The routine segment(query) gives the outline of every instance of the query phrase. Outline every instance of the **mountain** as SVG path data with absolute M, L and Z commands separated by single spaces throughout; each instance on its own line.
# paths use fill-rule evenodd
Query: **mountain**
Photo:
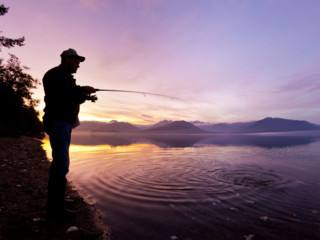
M 319 126 L 308 122 L 306 121 L 297 120 L 293 120 L 278 118 L 274 118 L 268 117 L 261 120 L 254 122 L 246 127 L 245 128 L 246 131 L 251 132 L 265 132 L 290 131 L 294 131 L 311 130 L 315 130 L 319 129 Z
M 138 128 L 131 124 L 126 122 L 119 122 L 114 120 L 112 121 L 107 123 L 103 122 L 87 121 L 81 122 L 80 126 L 75 129 L 77 131 L 83 131 L 102 132 L 134 132 L 139 131 L 139 128 Z
M 175 121 L 164 124 L 156 125 L 154 128 L 154 126 L 151 128 L 144 131 L 146 132 L 163 132 L 182 133 L 203 133 L 207 132 L 203 130 L 189 122 L 183 121 Z
M 247 127 L 253 123 L 251 122 L 241 122 L 237 123 L 225 123 L 211 124 L 200 126 L 199 127 L 204 130 L 211 132 L 219 132 L 228 133 L 243 132 L 243 130 Z
M 168 120 L 163 120 L 155 124 L 150 127 L 149 128 L 149 129 L 154 128 L 156 128 L 164 126 L 173 122 L 174 121 Z
M 315 130 L 320 130 L 320 126 L 315 124 L 310 123 L 306 121 L 297 120 L 293 120 L 280 118 L 274 118 L 269 117 L 256 121 L 249 122 L 231 123 L 230 124 L 226 123 L 214 124 L 206 126 L 204 129 L 211 132 L 235 133 L 238 132 L 238 133 L 263 132 L 269 132 L 292 131 Z
M 107 123 L 101 122 L 81 122 L 81 125 L 75 130 L 78 131 L 108 132 L 118 132 L 131 133 L 135 132 L 146 133 L 198 133 L 198 134 L 211 132 L 212 133 L 243 133 L 266 132 L 300 131 L 315 130 L 320 130 L 320 126 L 306 121 L 267 117 L 263 119 L 256 121 L 247 122 L 225 123 L 210 124 L 201 122 L 174 121 L 164 120 L 150 126 L 139 127 L 129 123 L 125 122 L 112 121 Z
M 192 121 L 190 122 L 196 126 L 201 126 L 210 124 L 211 123 L 195 120 L 197 121 Z

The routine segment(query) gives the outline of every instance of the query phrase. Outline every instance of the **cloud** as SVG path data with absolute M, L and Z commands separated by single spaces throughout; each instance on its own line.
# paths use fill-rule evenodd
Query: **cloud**
M 248 112 L 249 116 L 253 116 L 253 113 L 260 116 L 271 116 L 284 117 L 296 119 L 303 119 L 318 122 L 320 121 L 318 107 L 320 99 L 320 74 L 316 73 L 312 74 L 305 74 L 293 75 L 285 79 L 278 79 L 283 82 L 269 91 L 262 92 L 254 96 L 249 107 L 255 111 Z
M 141 114 L 141 118 L 142 117 L 146 119 L 150 119 L 149 120 L 153 119 L 153 116 L 151 115 L 145 114 Z
M 294 76 L 291 80 L 279 87 L 276 91 L 277 92 L 293 92 L 298 93 L 296 92 L 307 93 L 316 92 L 320 90 L 320 73 L 313 73 L 315 74 L 302 75 Z

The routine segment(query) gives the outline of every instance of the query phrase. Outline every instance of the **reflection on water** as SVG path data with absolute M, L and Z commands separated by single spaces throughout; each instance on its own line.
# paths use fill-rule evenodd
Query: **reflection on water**
M 84 134 L 80 139 L 74 138 L 75 143 L 95 142 L 102 145 L 72 145 L 71 150 L 72 163 L 70 176 L 75 185 L 92 200 L 103 213 L 112 231 L 112 239 L 126 240 L 201 239 L 269 239 L 320 239 L 320 182 L 319 178 L 320 166 L 320 144 L 315 136 L 249 136 L 225 136 L 204 138 L 197 136 L 181 142 L 177 136 L 168 141 L 166 136 L 144 139 L 143 135 L 131 140 L 133 144 L 121 145 L 117 135 L 117 144 L 111 144 L 111 136 L 90 136 L 85 139 Z
M 217 134 L 213 135 L 205 134 L 199 135 L 195 134 L 183 135 L 153 134 L 135 134 L 113 133 L 92 134 L 88 133 L 75 133 L 73 136 L 73 143 L 80 145 L 94 145 L 107 144 L 113 146 L 123 146 L 138 143 L 150 143 L 164 148 L 167 147 L 187 147 L 207 145 L 221 145 L 226 146 L 230 145 L 239 146 L 256 146 L 269 148 L 276 147 L 286 147 L 307 144 L 320 140 L 320 131 L 313 131 L 311 132 L 302 132 L 305 134 L 297 133 L 298 132 L 290 133 L 290 132 L 278 134 Z

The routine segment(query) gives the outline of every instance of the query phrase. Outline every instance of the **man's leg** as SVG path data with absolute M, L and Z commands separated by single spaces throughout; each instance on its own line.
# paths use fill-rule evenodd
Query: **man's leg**
M 71 132 L 72 128 L 70 124 L 58 122 L 53 125 L 49 135 L 50 143 L 52 151 L 52 161 L 49 172 L 48 191 L 47 213 L 49 218 L 58 218 L 63 216 L 64 210 L 64 201 L 66 186 L 66 176 L 69 170 L 69 148 L 71 137 Z

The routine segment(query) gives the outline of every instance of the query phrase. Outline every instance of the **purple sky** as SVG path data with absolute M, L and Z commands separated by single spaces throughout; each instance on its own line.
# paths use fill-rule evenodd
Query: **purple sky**
M 62 0 L 38 1 L 4 0 L 4 4 L 10 7 L 9 13 L 0 18 L 1 26 L 4 35 L 12 37 L 26 36 L 26 46 L 8 51 L 17 55 L 30 69 L 30 73 L 39 80 L 47 70 L 59 64 L 61 51 L 71 47 L 87 58 L 75 76 L 79 85 L 90 85 L 100 88 L 109 88 L 144 91 L 149 91 L 179 97 L 182 101 L 128 94 L 98 93 L 99 102 L 82 104 L 81 120 L 108 120 L 130 121 L 136 123 L 150 123 L 165 119 L 176 120 L 198 120 L 210 122 L 228 122 L 254 120 L 268 116 L 308 120 L 320 124 L 320 50 L 319 46 L 320 40 L 320 1 L 316 0 L 220 0 Z M 43 100 L 43 93 L 41 85 L 34 96 Z M 1 58 L 7 57 L 7 51 L 2 51 Z M 39 107 L 43 108 L 43 101 Z

